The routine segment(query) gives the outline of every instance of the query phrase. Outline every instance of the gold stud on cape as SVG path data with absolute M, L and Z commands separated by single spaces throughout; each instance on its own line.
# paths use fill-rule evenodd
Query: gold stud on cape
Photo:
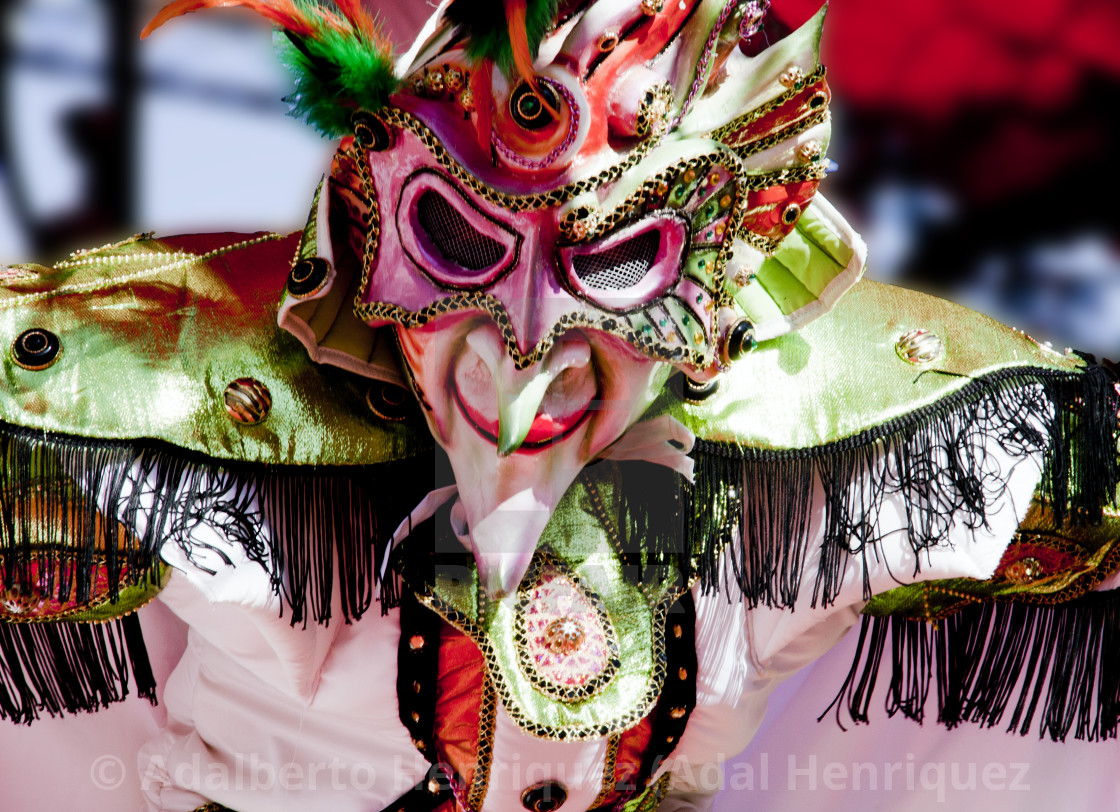
M 642 13 L 648 16 L 652 16 L 658 14 L 663 10 L 665 0 L 641 0 L 641 9 Z
M 734 362 L 740 360 L 755 348 L 757 343 L 754 337 L 754 326 L 748 319 L 739 319 L 728 331 L 723 354 L 727 362 Z
M 325 286 L 329 276 L 330 266 L 326 260 L 320 257 L 305 257 L 295 262 L 289 275 L 286 287 L 288 294 L 297 299 L 307 298 L 321 291 Z
M 941 359 L 945 353 L 944 343 L 938 335 L 923 329 L 916 329 L 903 334 L 898 340 L 895 347 L 896 353 L 900 358 L 908 363 L 916 365 L 923 365 L 933 363 Z
M 232 420 L 243 425 L 252 426 L 263 422 L 269 415 L 272 404 L 271 394 L 265 385 L 253 378 L 246 377 L 234 380 L 226 388 L 223 396 L 227 413 Z
M 411 402 L 408 390 L 390 383 L 375 380 L 366 391 L 366 405 L 375 416 L 382 420 L 390 422 L 398 422 L 404 420 L 409 414 L 411 407 Z
M 9 589 L 0 593 L 0 617 L 6 614 L 10 616 L 18 616 L 40 612 L 47 602 L 43 595 L 33 586 L 16 583 Z
M 705 381 L 697 381 L 684 375 L 683 380 L 683 394 L 685 401 L 693 403 L 699 403 L 711 397 L 719 388 L 720 380 L 718 377 Z M 676 630 L 680 629 L 679 625 Z
M 10 352 L 12 359 L 17 366 L 30 371 L 40 371 L 48 368 L 57 361 L 61 353 L 61 341 L 55 333 L 41 328 L 33 328 L 24 331 L 17 336 L 11 348 Z
M 522 807 L 531 812 L 552 812 L 563 806 L 567 799 L 567 792 L 563 785 L 554 781 L 540 783 L 528 788 L 522 793 L 521 801 Z

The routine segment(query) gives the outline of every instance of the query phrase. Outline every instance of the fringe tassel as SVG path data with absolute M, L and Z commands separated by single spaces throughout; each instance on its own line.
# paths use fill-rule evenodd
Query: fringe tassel
M 691 582 L 691 548 L 684 522 L 688 483 L 679 473 L 659 465 L 637 462 L 616 463 L 618 467 L 619 528 L 625 575 L 646 584 L 661 583 L 678 573 L 681 585 Z
M 137 618 L 133 615 L 107 624 L 36 623 L 0 624 L 0 717 L 28 725 L 44 713 L 51 716 L 93 711 L 124 699 L 129 693 L 130 670 L 138 695 L 155 704 L 155 683 Z
M 991 727 L 1006 723 L 1006 731 L 1028 735 L 1037 716 L 1038 735 L 1063 742 L 1072 731 L 1075 739 L 1094 741 L 1116 738 L 1120 721 L 1120 590 L 1093 594 L 1065 605 L 1045 606 L 1016 603 L 989 603 L 969 607 L 937 624 L 887 617 L 864 617 L 853 665 L 837 697 L 821 717 L 834 708 L 837 720 L 843 728 L 842 711 L 856 724 L 868 723 L 870 706 L 889 642 L 890 682 L 884 699 L 888 717 L 898 713 L 922 723 L 932 681 L 936 689 L 937 721 L 951 729 L 965 722 Z
M 709 591 L 720 588 L 721 556 L 728 550 L 731 573 L 749 606 L 793 606 L 799 594 L 813 516 L 824 512 L 819 565 L 813 585 L 811 606 L 829 606 L 839 594 L 850 556 L 873 557 L 882 536 L 877 519 L 886 496 L 901 496 L 908 518 L 908 543 L 918 556 L 915 568 L 920 571 L 921 551 L 942 543 L 952 522 L 984 527 L 988 510 L 1004 493 L 1006 473 L 985 449 L 993 441 L 1016 462 L 1046 454 L 1040 494 L 1054 512 L 1056 527 L 1068 517 L 1079 523 L 1100 522 L 1103 506 L 1112 503 L 1120 476 L 1116 447 L 1118 397 L 1113 378 L 1105 369 L 1091 364 L 1085 372 L 1071 373 L 1037 369 L 1009 369 L 974 381 L 940 402 L 856 436 L 817 448 L 770 451 L 700 440 L 694 449 L 696 484 L 689 492 L 685 510 L 690 546 L 697 551 L 701 584 Z M 864 565 L 864 598 L 871 595 Z
M 372 467 L 286 467 L 217 461 L 150 441 L 104 441 L 47 434 L 0 423 L 0 566 L 5 589 L 36 583 L 40 591 L 66 605 L 88 603 L 96 582 L 107 583 L 110 600 L 117 600 L 121 584 L 139 584 L 157 576 L 159 550 L 164 543 L 178 543 L 192 559 L 205 550 L 227 558 L 193 534 L 201 524 L 211 525 L 242 547 L 250 560 L 267 569 L 294 625 L 330 621 L 337 591 L 345 622 L 359 618 L 373 602 L 376 562 L 390 531 L 431 486 L 431 461 L 425 458 Z
M 611 484 L 617 504 L 617 513 L 612 513 L 614 500 L 609 500 L 607 521 L 614 523 L 619 532 L 619 543 L 624 577 L 633 584 L 658 584 L 677 576 L 680 584 L 690 583 L 692 575 L 691 550 L 685 528 L 683 509 L 688 482 L 676 472 L 662 466 L 639 462 L 600 461 L 584 469 L 579 476 L 590 486 Z M 410 528 L 406 541 L 396 547 L 390 557 L 389 576 L 381 580 L 379 598 L 383 613 L 400 605 L 404 582 L 414 589 L 431 588 L 440 567 L 468 570 L 474 566 L 473 557 L 450 532 L 450 503 L 442 508 L 429 520 Z M 437 473 L 437 482 L 453 482 L 450 466 L 443 457 L 443 474 Z

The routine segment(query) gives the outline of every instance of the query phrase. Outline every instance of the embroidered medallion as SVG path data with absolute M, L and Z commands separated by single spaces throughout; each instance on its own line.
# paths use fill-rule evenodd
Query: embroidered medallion
M 538 692 L 562 702 L 577 702 L 597 693 L 608 684 L 617 672 L 620 663 L 617 636 L 599 598 L 583 586 L 552 556 L 543 553 L 538 555 L 519 592 L 515 623 L 515 637 L 521 670 Z
M 480 583 L 477 568 L 459 563 L 435 566 L 431 585 L 423 585 L 425 561 L 423 551 L 407 554 L 409 542 L 398 547 L 397 573 L 412 587 L 418 601 L 473 641 L 485 660 L 485 675 L 495 700 L 522 733 L 555 741 L 586 741 L 624 734 L 650 716 L 668 684 L 672 695 L 664 714 L 671 725 L 660 732 L 662 745 L 675 741 L 688 717 L 672 718 L 667 714 L 674 708 L 690 706 L 690 700 L 673 692 L 684 681 L 676 676 L 684 669 L 690 681 L 695 671 L 692 644 L 677 615 L 670 626 L 668 613 L 693 584 L 681 566 L 643 569 L 639 561 L 627 562 L 626 553 L 638 541 L 630 539 L 631 526 L 621 501 L 619 464 L 605 460 L 582 474 L 562 498 L 518 587 L 500 598 L 491 598 Z M 659 498 L 672 499 L 671 494 L 658 492 Z M 404 693 L 412 690 L 410 677 Z

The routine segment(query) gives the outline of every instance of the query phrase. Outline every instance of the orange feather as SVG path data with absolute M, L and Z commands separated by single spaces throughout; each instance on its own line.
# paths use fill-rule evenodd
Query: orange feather
M 470 75 L 470 88 L 474 101 L 476 117 L 475 124 L 478 143 L 484 154 L 489 155 L 492 149 L 491 142 L 492 114 L 491 110 L 492 100 L 492 92 L 491 83 L 493 67 L 491 59 L 483 59 L 476 64 Z
M 310 37 L 314 32 L 314 26 L 304 13 L 290 0 L 177 0 L 163 8 L 143 30 L 141 37 L 145 38 L 169 20 L 195 11 L 213 8 L 232 7 L 243 7 L 251 9 L 280 27 L 297 35 Z
M 365 36 L 370 41 L 378 41 L 382 39 L 382 35 L 373 14 L 365 8 L 362 0 L 335 0 L 335 4 L 355 29 Z
M 536 75 L 533 67 L 526 27 L 526 13 L 527 5 L 526 0 L 503 0 L 504 4 L 512 56 L 516 69 L 523 79 L 536 89 Z

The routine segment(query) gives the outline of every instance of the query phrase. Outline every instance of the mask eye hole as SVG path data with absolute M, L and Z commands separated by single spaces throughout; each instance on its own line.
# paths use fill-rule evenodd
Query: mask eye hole
M 403 188 L 397 210 L 398 233 L 405 253 L 429 278 L 443 288 L 462 289 L 477 289 L 493 283 L 516 263 L 521 238 L 508 226 L 486 213 L 462 191 L 434 172 L 422 171 L 413 176 Z
M 498 263 L 505 255 L 505 249 L 498 241 L 479 232 L 438 192 L 427 190 L 422 193 L 416 203 L 417 221 L 432 246 L 450 263 L 471 271 L 481 271 Z
M 650 229 L 639 235 L 624 241 L 611 248 L 596 253 L 580 254 L 572 256 L 572 267 L 576 276 L 587 289 L 615 291 L 632 288 L 644 278 L 656 261 L 661 241 L 659 232 L 655 229 Z
M 599 306 L 613 311 L 623 311 L 646 305 L 671 290 L 679 280 L 681 262 L 688 242 L 688 232 L 682 219 L 670 216 L 660 216 L 641 221 L 596 242 L 561 248 L 559 254 L 571 288 L 577 294 Z

